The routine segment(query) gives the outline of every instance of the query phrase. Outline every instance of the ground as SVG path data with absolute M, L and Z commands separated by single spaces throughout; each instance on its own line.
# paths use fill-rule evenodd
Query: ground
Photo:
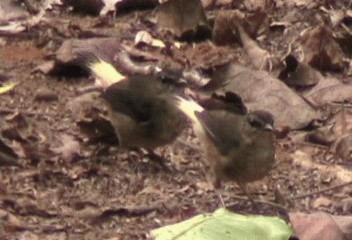
M 157 151 L 164 159 L 165 166 L 156 163 L 139 151 L 130 151 L 119 149 L 117 145 L 104 142 L 89 143 L 85 141 L 86 137 L 77 125 L 77 117 L 72 112 L 70 105 L 83 88 L 94 84 L 88 76 L 70 77 L 44 73 L 36 70 L 39 65 L 48 60 L 66 37 L 54 32 L 52 44 L 40 42 L 44 39 L 40 34 L 50 34 L 50 28 L 38 26 L 21 34 L 0 37 L 0 73 L 17 82 L 17 86 L 11 91 L 0 96 L 0 119 L 3 124 L 1 128 L 3 137 L 19 156 L 19 166 L 0 166 L 0 210 L 1 228 L 0 235 L 2 239 L 146 239 L 150 230 L 165 225 L 178 222 L 200 213 L 211 212 L 220 207 L 220 201 L 209 180 L 209 170 L 201 151 L 178 142 Z M 326 159 L 327 148 L 293 141 L 290 137 L 276 140 L 277 160 L 275 167 L 267 177 L 248 186 L 255 199 L 261 199 L 255 208 L 235 183 L 225 183 L 221 192 L 226 205 L 232 210 L 237 212 L 270 215 L 277 215 L 288 220 L 287 213 L 294 211 L 312 212 L 320 210 L 336 214 L 345 215 L 352 210 L 341 205 L 350 196 L 352 188 L 347 187 L 299 198 L 293 197 L 338 185 L 341 180 L 325 168 L 340 166 L 348 171 L 348 167 L 334 158 Z M 78 18 L 87 18 L 87 21 L 94 21 L 94 17 L 81 16 L 71 12 L 61 12 L 61 18 L 73 22 Z M 197 146 L 198 142 L 190 128 L 181 137 L 182 141 Z M 305 153 L 310 155 L 313 164 L 298 163 L 297 159 L 306 158 Z M 136 14 L 132 12 L 121 17 L 132 21 Z M 144 15 L 152 14 L 149 9 Z

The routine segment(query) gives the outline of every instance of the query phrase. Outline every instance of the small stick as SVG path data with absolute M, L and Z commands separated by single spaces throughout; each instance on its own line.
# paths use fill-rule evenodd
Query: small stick
M 351 181 L 339 185 L 330 187 L 320 190 L 314 192 L 306 193 L 301 195 L 297 195 L 290 198 L 288 199 L 292 200 L 295 200 L 312 196 L 318 194 L 319 194 L 333 190 L 345 187 L 349 185 L 352 185 L 352 181 Z

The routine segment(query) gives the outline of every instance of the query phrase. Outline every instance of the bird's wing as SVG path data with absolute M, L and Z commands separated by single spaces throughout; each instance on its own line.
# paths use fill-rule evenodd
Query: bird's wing
M 226 113 L 223 111 L 214 112 L 214 113 L 207 111 L 203 111 L 201 112 L 196 112 L 195 114 L 210 139 L 214 144 L 222 155 L 226 155 L 235 148 L 239 146 L 240 141 L 240 137 L 239 128 L 237 124 L 239 124 L 237 116 L 233 114 Z
M 130 117 L 137 122 L 146 122 L 150 120 L 152 112 L 151 108 L 153 107 L 152 99 L 146 99 L 140 95 L 138 91 L 134 91 L 130 89 L 128 81 L 124 82 L 121 82 L 114 84 L 104 91 L 100 96 L 111 106 L 112 110 L 126 115 Z

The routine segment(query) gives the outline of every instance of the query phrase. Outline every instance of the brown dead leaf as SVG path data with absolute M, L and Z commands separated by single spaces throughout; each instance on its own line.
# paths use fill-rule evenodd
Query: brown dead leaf
M 104 4 L 102 0 L 64 0 L 63 3 L 69 5 L 73 7 L 74 11 L 81 12 L 94 15 L 98 15 L 103 7 L 104 7 Z
M 210 28 L 200 0 L 169 0 L 169 1 L 162 3 L 158 8 L 156 15 L 159 28 L 165 28 L 171 30 L 178 38 L 186 40 L 190 40 L 196 38 L 202 38 L 210 36 Z
M 18 162 L 18 156 L 14 150 L 11 147 L 7 146 L 0 138 L 0 166 L 20 166 Z
M 306 140 L 312 143 L 327 146 L 331 146 L 334 141 L 335 141 L 336 137 L 335 137 L 331 128 L 332 127 L 323 127 L 317 129 L 312 132 L 307 134 L 305 138 L 305 140 Z
M 219 45 L 232 45 L 240 42 L 240 37 L 237 28 L 238 25 L 241 25 L 246 32 L 250 38 L 255 39 L 259 36 L 263 34 L 267 31 L 269 27 L 268 22 L 268 17 L 265 12 L 257 11 L 253 13 L 244 13 L 238 10 L 227 10 L 223 11 L 220 11 L 216 16 L 214 20 L 214 24 L 212 36 L 215 43 Z
M 22 220 L 13 214 L 7 211 L 0 209 L 0 219 L 2 227 L 2 229 L 6 232 L 12 232 L 20 230 L 26 230 L 31 229 L 31 228 L 30 224 L 27 223 Z
M 295 213 L 289 213 L 289 217 L 295 233 L 297 237 L 301 240 L 344 240 L 344 234 L 336 223 L 330 215 L 326 213 L 319 212 L 311 214 L 297 212 Z
M 304 62 L 310 65 L 323 71 L 338 71 L 342 70 L 344 66 L 343 62 L 344 54 L 340 47 L 333 37 L 331 32 L 326 28 L 321 25 L 314 28 L 303 33 L 300 39 L 300 42 L 302 45 L 304 53 Z
M 69 103 L 67 103 L 66 107 L 72 114 L 73 118 L 77 123 L 84 136 L 81 137 L 87 141 L 87 142 L 92 143 L 101 141 L 115 144 L 118 142 L 115 133 L 114 129 L 111 124 L 107 117 L 106 110 L 106 104 L 101 100 L 99 96 L 100 92 L 89 92 L 76 97 L 77 98 L 72 99 Z
M 319 72 L 310 66 L 304 63 L 299 62 L 294 56 L 290 55 L 285 59 L 286 67 L 286 69 L 282 72 L 281 73 L 279 78 L 284 80 L 288 85 L 292 86 L 305 87 L 314 85 L 318 83 L 323 77 Z
M 231 45 L 237 42 L 239 42 L 239 37 L 236 33 L 236 24 L 240 24 L 242 19 L 244 18 L 244 14 L 238 10 L 228 10 L 226 11 L 222 11 L 217 14 L 214 20 L 214 24 L 212 36 L 214 42 L 219 45 Z
M 286 126 L 290 127 L 292 129 L 297 129 L 305 127 L 314 119 L 318 118 L 318 114 L 316 110 L 281 81 L 271 76 L 267 72 L 261 71 L 257 71 L 234 64 L 231 64 L 217 69 L 211 82 L 203 88 L 204 90 L 210 92 L 222 91 L 227 92 L 234 92 L 241 96 L 246 106 L 251 110 L 267 110 L 273 114 L 275 121 L 275 126 L 279 127 Z
M 352 114 L 351 110 L 347 108 L 342 104 L 341 107 L 341 109 L 339 110 L 331 121 L 335 124 L 334 125 L 333 129 L 336 135 L 339 136 L 339 137 L 344 135 L 345 134 L 352 133 Z
M 58 94 L 53 90 L 48 88 L 47 86 L 44 86 L 37 89 L 36 94 L 34 98 L 37 101 L 42 101 L 46 102 L 57 101 L 59 98 Z
M 352 94 L 351 96 L 352 88 L 352 84 L 338 83 L 337 84 L 323 88 L 318 89 L 312 89 L 310 94 L 307 95 L 307 98 L 311 100 L 318 105 L 322 105 L 328 103 L 336 103 L 351 102 L 352 100 Z

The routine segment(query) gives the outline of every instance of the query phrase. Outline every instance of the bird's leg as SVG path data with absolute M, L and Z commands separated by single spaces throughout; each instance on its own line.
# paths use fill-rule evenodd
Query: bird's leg
M 239 182 L 238 183 L 239 186 L 248 198 L 255 208 L 258 208 L 258 204 L 257 204 L 252 196 L 247 190 L 245 183 Z
M 210 179 L 212 178 L 210 178 L 208 173 L 203 169 L 203 171 L 202 171 L 204 176 L 205 176 L 208 183 L 211 183 L 214 189 L 214 190 L 218 196 L 220 201 L 221 207 L 226 208 L 226 206 L 223 199 L 221 192 L 221 181 L 220 179 L 216 177 L 214 182 L 213 180 Z
M 167 165 L 165 163 L 165 159 L 161 156 L 157 154 L 152 150 L 147 150 L 147 154 L 150 160 L 162 167 L 163 169 L 169 172 L 171 172 L 171 171 Z
M 226 208 L 226 206 L 223 199 L 221 192 L 221 180 L 218 178 L 217 177 L 213 183 L 214 189 L 216 192 L 220 200 L 221 206 L 224 208 Z

